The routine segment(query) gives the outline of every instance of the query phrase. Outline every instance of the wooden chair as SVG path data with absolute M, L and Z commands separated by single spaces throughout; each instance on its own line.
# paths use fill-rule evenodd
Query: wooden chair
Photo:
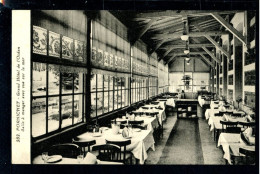
M 81 152 L 82 152 L 85 158 L 86 155 L 86 149 L 85 149 L 87 146 L 87 152 L 90 152 L 90 146 L 94 145 L 96 144 L 96 140 L 87 140 L 75 138 L 76 139 L 72 139 L 72 143 L 73 143 L 77 145 L 81 148 Z
M 232 127 L 237 127 L 238 123 L 238 122 L 224 121 L 220 120 L 220 122 L 222 125 L 222 132 L 224 132 L 229 133 L 227 131 L 229 130 L 230 132 L 231 128 L 227 129 L 225 128 Z
M 226 128 L 225 132 L 228 133 L 240 133 L 241 132 L 241 128 L 239 127 L 226 127 Z
M 140 125 L 144 123 L 144 120 L 136 120 L 134 121 L 128 121 L 129 124 L 134 125 Z
M 70 143 L 67 143 L 63 144 L 58 144 L 51 146 L 48 152 L 48 155 L 61 155 L 62 157 L 71 158 L 77 158 L 78 155 L 80 155 L 80 147 L 78 145 Z
M 239 148 L 239 153 L 245 155 L 245 163 L 243 163 L 247 165 L 254 164 L 255 164 L 255 153 L 257 152 L 253 151 L 249 150 L 250 149 Z
M 120 154 L 120 148 L 118 146 L 111 144 L 105 144 L 101 145 L 95 145 L 92 147 L 92 151 L 97 151 L 98 153 L 97 157 L 99 160 L 106 161 L 114 161 L 118 162 L 119 161 L 118 158 L 118 154 Z
M 242 117 L 244 115 L 241 113 L 232 113 L 232 116 L 237 117 Z
M 106 140 L 107 145 L 108 144 L 111 144 L 119 146 L 120 151 L 118 161 L 123 162 L 125 165 L 126 163 L 126 161 L 130 159 L 130 163 L 132 164 L 132 153 L 127 151 L 126 150 L 126 146 L 131 144 L 131 140 L 122 141 L 118 141 Z
M 238 122 L 239 125 L 243 126 L 243 128 L 254 127 L 255 127 L 256 123 L 254 122 Z
M 158 103 L 160 102 L 152 101 L 151 104 L 156 105 L 160 104 Z

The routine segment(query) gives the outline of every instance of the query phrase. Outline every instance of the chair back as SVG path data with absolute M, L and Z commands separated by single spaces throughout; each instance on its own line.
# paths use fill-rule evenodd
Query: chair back
M 232 116 L 237 117 L 242 117 L 244 115 L 241 113 L 233 113 Z
M 77 145 L 81 148 L 81 150 L 84 154 L 85 157 L 86 153 L 85 147 L 87 147 L 87 151 L 90 152 L 90 146 L 91 146 L 96 144 L 96 140 L 87 140 L 75 138 L 76 139 L 72 139 L 72 143 L 76 144 Z
M 238 122 L 238 124 L 243 126 L 243 128 L 254 127 L 255 127 L 256 123 L 254 122 Z
M 119 161 L 123 161 L 123 163 L 126 159 L 126 146 L 131 144 L 131 140 L 122 141 L 118 141 L 106 140 L 106 141 L 107 144 L 111 144 L 119 146 L 120 152 L 119 158 L 118 159 Z M 123 154 L 123 158 L 122 156 Z
M 220 120 L 220 122 L 222 125 L 222 131 L 225 132 L 225 128 L 230 127 L 237 127 L 238 123 L 238 122 L 224 121 Z
M 98 151 L 99 153 L 100 154 L 96 157 L 100 160 L 105 161 L 118 161 L 118 153 L 120 153 L 120 147 L 117 146 L 112 144 L 105 144 L 101 145 L 94 145 L 92 149 L 92 151 Z
M 144 123 L 144 120 L 140 120 L 130 121 L 129 119 L 128 123 L 132 125 L 140 125 Z
M 228 133 L 240 133 L 241 132 L 241 128 L 239 127 L 226 127 L 226 128 L 225 132 Z
M 51 146 L 48 152 L 49 155 L 61 155 L 62 157 L 71 158 L 77 158 L 77 157 L 80 153 L 80 147 L 78 145 L 71 143 L 67 143 L 63 144 L 58 144 Z
M 248 149 L 240 148 L 239 149 L 239 153 L 245 155 L 246 162 L 245 163 L 245 164 L 250 165 L 251 164 L 255 164 L 255 153 L 257 152 Z
M 152 101 L 151 104 L 156 105 L 160 104 L 158 103 L 160 102 Z

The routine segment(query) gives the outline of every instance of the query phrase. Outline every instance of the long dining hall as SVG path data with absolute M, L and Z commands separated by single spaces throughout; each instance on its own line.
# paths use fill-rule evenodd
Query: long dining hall
M 255 11 L 235 10 L 195 10 L 127 11 L 100 10 L 96 11 L 80 10 L 31 10 L 30 14 L 31 18 L 31 87 L 30 91 L 31 97 L 31 164 L 120 165 L 256 165 L 257 154 L 255 137 L 257 128 L 256 69 L 257 64 L 256 41 L 256 29 L 257 23 Z

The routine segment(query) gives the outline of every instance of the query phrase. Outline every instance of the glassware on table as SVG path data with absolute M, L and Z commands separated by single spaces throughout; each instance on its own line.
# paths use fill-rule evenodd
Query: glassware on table
M 43 152 L 42 154 L 42 158 L 45 164 L 47 162 L 48 158 L 48 152 Z
M 83 155 L 78 155 L 77 158 L 78 163 L 81 164 L 84 159 Z

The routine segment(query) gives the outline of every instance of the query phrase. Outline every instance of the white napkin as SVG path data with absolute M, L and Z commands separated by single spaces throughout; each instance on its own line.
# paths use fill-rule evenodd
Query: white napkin
M 97 157 L 93 154 L 89 152 L 88 152 L 86 156 L 83 161 L 83 164 L 96 164 L 97 162 Z
M 243 132 L 245 133 L 247 137 L 251 137 L 252 136 L 252 132 L 253 132 L 252 128 L 248 128 Z

